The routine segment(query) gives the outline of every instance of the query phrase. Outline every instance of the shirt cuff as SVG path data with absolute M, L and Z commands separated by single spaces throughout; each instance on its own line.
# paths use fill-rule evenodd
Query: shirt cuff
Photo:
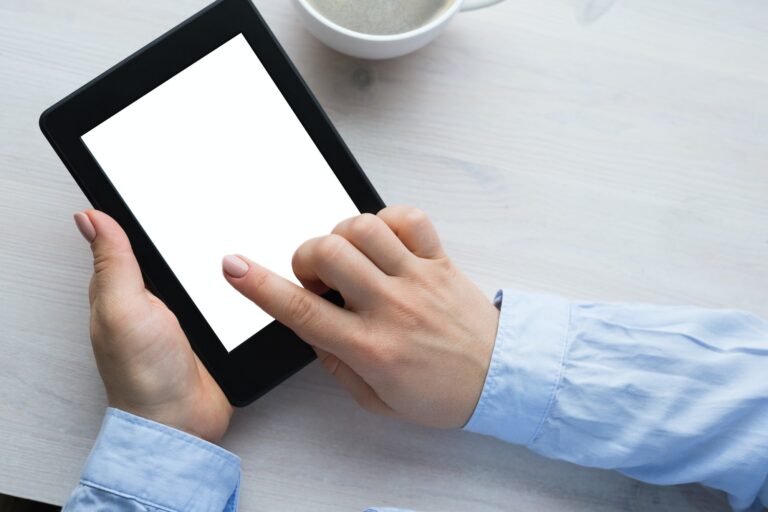
M 550 410 L 557 389 L 560 383 L 563 365 L 566 355 L 571 306 L 569 301 L 561 298 L 539 294 L 515 293 L 507 290 L 497 292 L 494 304 L 501 309 L 495 345 L 489 369 L 481 396 L 475 411 L 464 429 L 468 431 L 494 436 L 512 443 L 528 445 L 535 439 Z
M 81 484 L 93 487 L 161 509 L 193 511 L 223 510 L 237 498 L 240 475 L 240 459 L 235 455 L 213 444 L 170 427 L 112 408 L 108 408 L 99 435 L 86 463 L 81 476 Z

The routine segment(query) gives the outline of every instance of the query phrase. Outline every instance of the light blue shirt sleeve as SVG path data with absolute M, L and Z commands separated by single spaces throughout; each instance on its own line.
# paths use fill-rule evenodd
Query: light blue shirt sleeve
M 768 497 L 768 323 L 747 312 L 643 305 L 572 302 L 560 298 L 505 290 L 495 298 L 501 312 L 495 348 L 480 401 L 465 429 L 526 446 L 542 455 L 587 466 L 616 470 L 626 475 L 653 484 L 700 483 L 726 492 L 734 510 L 760 510 Z
M 63 512 L 101 512 L 105 511 L 138 512 L 233 512 L 237 511 L 240 480 L 240 458 L 217 446 L 183 432 L 114 408 L 108 408 L 100 432 L 82 472 L 80 482 L 63 508 Z M 412 512 L 404 509 L 383 507 L 369 508 L 364 512 Z
M 240 470 L 240 459 L 232 453 L 196 437 L 158 423 L 109 407 L 105 416 L 100 433 L 82 472 L 80 482 L 64 507 L 64 512 L 84 512 L 110 510 L 137 512 L 151 511 L 176 512 L 220 511 L 231 512 L 236 511 L 239 492 Z

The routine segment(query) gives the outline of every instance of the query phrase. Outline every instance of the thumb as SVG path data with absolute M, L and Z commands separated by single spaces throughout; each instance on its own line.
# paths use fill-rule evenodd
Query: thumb
M 107 297 L 112 301 L 118 301 L 132 297 L 139 293 L 143 293 L 145 288 L 140 268 L 132 251 L 129 239 L 119 224 L 110 217 L 102 212 L 94 210 L 89 210 L 84 212 L 79 212 L 74 215 L 75 222 L 80 232 L 91 245 L 93 256 L 94 272 L 89 293 L 91 305 L 97 296 Z

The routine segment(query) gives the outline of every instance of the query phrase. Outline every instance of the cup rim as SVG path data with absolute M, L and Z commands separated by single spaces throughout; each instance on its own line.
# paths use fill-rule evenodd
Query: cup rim
M 369 41 L 396 41 L 408 39 L 428 32 L 444 23 L 454 15 L 460 8 L 463 0 L 454 0 L 450 7 L 441 14 L 425 24 L 409 31 L 393 34 L 369 34 L 349 29 L 340 25 L 329 19 L 320 13 L 306 0 L 296 0 L 312 17 L 327 27 L 342 34 L 358 39 Z

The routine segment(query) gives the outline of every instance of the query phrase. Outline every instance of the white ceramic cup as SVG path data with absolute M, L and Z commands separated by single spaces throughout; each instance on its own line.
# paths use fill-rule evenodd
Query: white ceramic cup
M 467 11 L 487 7 L 503 0 L 454 0 L 449 7 L 429 22 L 413 30 L 397 34 L 387 35 L 376 35 L 357 32 L 338 25 L 322 15 L 306 0 L 294 0 L 294 4 L 308 30 L 321 41 L 330 47 L 342 53 L 356 57 L 370 59 L 384 59 L 398 57 L 422 48 L 436 38 L 445 28 L 453 17 L 460 11 Z

